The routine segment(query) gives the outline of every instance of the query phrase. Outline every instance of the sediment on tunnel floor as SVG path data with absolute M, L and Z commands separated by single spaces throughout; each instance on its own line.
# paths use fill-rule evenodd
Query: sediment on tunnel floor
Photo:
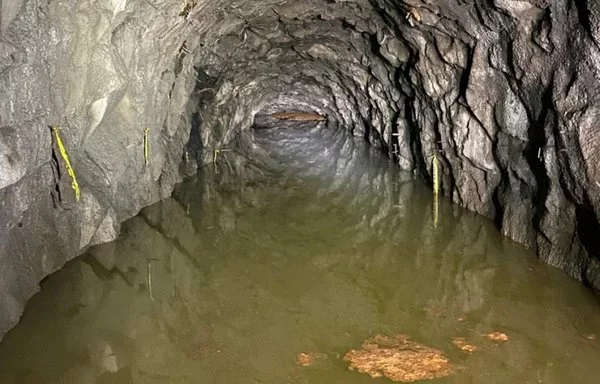
M 38 281 L 92 245 L 113 240 L 120 232 L 120 223 L 151 203 L 169 196 L 176 182 L 209 164 L 252 126 L 255 114 L 306 110 L 326 117 L 325 125 L 341 127 L 394 160 L 399 167 L 431 183 L 434 157 L 439 163 L 441 192 L 455 203 L 495 219 L 505 235 L 535 250 L 542 259 L 593 287 L 600 288 L 600 265 L 593 233 L 597 233 L 600 210 L 600 163 L 597 158 L 600 136 L 594 126 L 600 115 L 600 10 L 597 2 L 566 0 L 467 2 L 455 0 L 428 1 L 364 0 L 351 1 L 207 0 L 186 1 L 144 0 L 49 2 L 38 0 L 0 2 L 0 208 L 0 311 L 0 335 L 16 323 L 26 301 L 38 288 Z M 56 151 L 49 127 L 57 127 L 81 189 L 81 200 L 77 201 L 62 156 Z

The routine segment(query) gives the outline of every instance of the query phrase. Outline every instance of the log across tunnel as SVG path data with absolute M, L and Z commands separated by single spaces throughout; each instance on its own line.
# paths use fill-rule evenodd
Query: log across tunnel
M 600 288 L 599 230 L 600 198 L 600 131 L 596 128 L 600 113 L 600 9 L 597 2 L 580 0 L 533 1 L 321 0 L 294 1 L 272 0 L 127 0 L 62 2 L 42 0 L 0 0 L 0 281 L 0 334 L 16 323 L 28 298 L 39 289 L 40 280 L 89 247 L 116 239 L 122 222 L 144 207 L 170 195 L 175 184 L 209 163 L 264 116 L 282 112 L 303 112 L 327 117 L 319 126 L 332 129 L 316 132 L 303 142 L 274 131 L 255 132 L 290 144 L 290 150 L 317 143 L 315 136 L 337 141 L 336 130 L 343 129 L 394 161 L 400 167 L 431 184 L 433 154 L 440 162 L 441 192 L 455 203 L 494 219 L 502 233 L 536 251 L 541 259 L 595 288 Z M 56 127 L 80 188 L 79 202 L 51 128 Z M 343 147 L 331 156 L 351 156 L 352 148 Z

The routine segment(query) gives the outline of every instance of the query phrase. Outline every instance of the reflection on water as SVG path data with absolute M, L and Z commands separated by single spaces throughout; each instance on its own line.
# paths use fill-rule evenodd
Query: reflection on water
M 441 383 L 597 383 L 600 372 L 600 308 L 594 295 L 561 273 L 538 263 L 529 252 L 501 237 L 489 221 L 441 201 L 439 226 L 433 227 L 431 191 L 366 150 L 358 149 L 342 163 L 315 164 L 317 157 L 289 152 L 292 142 L 278 148 L 270 132 L 251 139 L 257 153 L 269 152 L 270 167 L 256 166 L 253 174 L 240 172 L 234 152 L 222 155 L 218 175 L 211 171 L 178 187 L 173 198 L 144 209 L 140 215 L 126 222 L 119 241 L 94 248 L 45 281 L 41 292 L 32 299 L 19 326 L 7 335 L 0 347 L 0 383 L 372 383 L 371 377 L 348 370 L 342 355 L 375 334 L 404 334 L 421 343 L 443 350 L 460 369 L 455 375 L 435 381 Z M 304 368 L 295 361 L 301 352 L 319 355 L 318 364 Z M 470 355 L 459 350 L 451 341 L 459 336 L 479 348 Z M 485 339 L 484 335 L 494 330 L 506 333 L 510 340 L 500 344 Z M 293 155 L 297 164 L 274 160 Z M 239 171 L 237 180 L 228 176 Z

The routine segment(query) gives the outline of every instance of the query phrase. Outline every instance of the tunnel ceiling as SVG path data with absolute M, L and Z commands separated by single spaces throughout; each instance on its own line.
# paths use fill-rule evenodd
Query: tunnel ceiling
M 228 108 L 243 109 L 237 113 L 216 109 L 215 114 L 226 118 L 239 117 L 233 123 L 221 120 L 220 125 L 230 130 L 216 135 L 211 131 L 205 138 L 205 144 L 215 140 L 226 142 L 241 128 L 246 127 L 256 111 L 296 108 L 300 105 L 323 114 L 349 128 L 357 135 L 366 135 L 373 145 L 385 145 L 397 154 L 404 169 L 412 169 L 415 165 L 411 148 L 407 147 L 408 140 L 394 140 L 391 135 L 406 134 L 399 126 L 405 113 L 405 103 L 418 94 L 436 98 L 447 94 L 454 104 L 459 95 L 459 83 L 469 60 L 469 51 L 481 33 L 489 31 L 489 27 L 468 22 L 470 12 L 492 12 L 474 5 L 459 5 L 454 2 L 434 2 L 434 4 L 366 1 L 324 1 L 290 2 L 280 1 L 246 2 L 242 1 L 227 5 L 215 1 L 189 15 L 200 20 L 192 22 L 206 37 L 197 54 L 197 65 L 215 77 L 221 77 L 226 83 L 226 93 L 218 95 L 221 100 L 230 97 L 236 101 Z M 544 11 L 529 6 L 530 13 L 536 14 Z M 489 23 L 503 23 L 500 15 Z M 209 15 L 209 21 L 204 21 L 204 15 Z
M 455 0 L 399 1 L 387 0 L 223 1 L 139 0 L 1 0 L 0 5 L 0 229 L 0 310 L 0 334 L 16 321 L 27 298 L 38 288 L 38 281 L 90 246 L 115 239 L 122 221 L 136 214 L 142 207 L 170 195 L 175 183 L 207 162 L 253 124 L 254 115 L 293 110 L 308 111 L 326 116 L 328 129 L 347 129 L 357 138 L 363 137 L 404 169 L 431 183 L 433 160 L 439 161 L 442 193 L 466 208 L 492 217 L 506 235 L 536 251 L 543 260 L 600 289 L 599 235 L 600 193 L 599 131 L 600 7 L 595 1 Z M 64 157 L 68 157 L 80 189 L 77 194 Z

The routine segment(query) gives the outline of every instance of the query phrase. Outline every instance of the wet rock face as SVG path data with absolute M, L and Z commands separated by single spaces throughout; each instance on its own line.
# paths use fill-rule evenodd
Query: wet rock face
M 433 3 L 385 1 L 356 2 L 316 1 L 290 5 L 254 6 L 252 14 L 244 13 L 243 6 L 225 14 L 240 24 L 225 38 L 210 39 L 198 49 L 197 64 L 220 81 L 213 100 L 202 109 L 202 141 L 206 147 L 205 161 L 251 124 L 253 115 L 298 109 L 324 115 L 392 156 L 401 167 L 431 181 L 433 153 L 440 161 L 444 194 L 460 205 L 494 218 L 504 234 L 536 250 L 544 260 L 567 271 L 571 275 L 597 288 L 597 222 L 600 175 L 596 175 L 594 119 L 597 101 L 599 57 L 597 45 L 599 22 L 597 5 L 580 2 L 498 1 L 488 3 L 447 1 Z
M 119 232 L 119 223 L 137 213 L 143 206 L 170 195 L 173 185 L 181 179 L 178 169 L 189 134 L 191 114 L 186 110 L 195 85 L 191 58 L 180 52 L 185 39 L 195 41 L 180 13 L 179 5 L 164 5 L 159 11 L 146 2 L 113 1 L 107 2 L 78 1 L 72 2 L 16 1 L 1 1 L 0 48 L 0 235 L 0 335 L 16 323 L 26 301 L 38 288 L 38 282 L 88 246 L 113 240 Z M 81 190 L 79 202 L 50 126 L 59 126 L 60 137 Z M 145 162 L 144 143 L 148 142 L 148 163 Z M 171 17 L 174 23 L 165 23 Z
M 600 191 L 599 131 L 600 9 L 596 2 L 567 0 L 545 1 L 496 0 L 483 3 L 477 1 L 315 0 L 282 2 L 278 0 L 199 1 L 135 0 L 52 2 L 39 0 L 1 1 L 0 8 L 0 174 L 0 335 L 16 322 L 26 300 L 36 291 L 39 280 L 91 245 L 109 241 L 117 236 L 120 222 L 138 212 L 140 208 L 170 194 L 173 185 L 202 162 L 211 162 L 240 132 L 251 128 L 254 115 L 294 110 L 325 115 L 333 125 L 344 127 L 392 157 L 400 167 L 431 181 L 433 153 L 440 161 L 442 192 L 458 204 L 494 218 L 506 235 L 537 250 L 543 260 L 600 289 L 599 235 Z M 78 202 L 50 127 L 58 126 L 82 192 Z

